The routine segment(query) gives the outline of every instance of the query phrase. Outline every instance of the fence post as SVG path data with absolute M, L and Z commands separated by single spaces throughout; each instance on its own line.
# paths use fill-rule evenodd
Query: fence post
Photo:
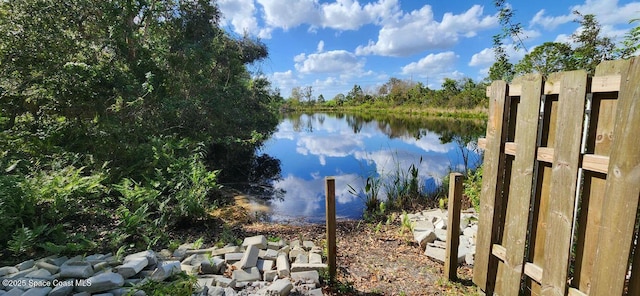
M 336 230 L 335 187 L 335 177 L 325 177 L 326 185 L 326 221 L 327 241 L 328 261 L 330 282 L 334 283 L 336 275 Z
M 498 263 L 496 257 L 492 255 L 492 244 L 497 242 L 498 232 L 501 226 L 500 220 L 503 202 L 502 191 L 504 185 L 505 157 L 504 149 L 508 131 L 508 122 L 510 115 L 511 98 L 507 99 L 508 85 L 503 81 L 494 81 L 488 90 L 490 102 L 489 111 L 489 119 L 487 125 L 482 186 L 479 217 L 478 231 L 476 243 L 476 253 L 474 261 L 473 281 L 485 294 L 493 294 Z
M 636 57 L 630 60 L 629 69 L 623 73 L 616 110 L 615 123 L 613 131 L 613 139 L 609 162 L 601 220 L 598 237 L 597 254 L 593 268 L 596 272 L 593 276 L 589 295 L 620 295 L 624 292 L 625 278 L 628 268 L 628 263 L 640 198 L 640 147 L 638 143 L 638 132 L 640 128 L 640 113 L 637 108 L 640 95 L 640 58 Z
M 448 277 L 449 280 L 457 280 L 458 252 L 460 229 L 460 218 L 462 192 L 463 183 L 462 185 L 463 176 L 459 173 L 451 173 L 449 179 L 448 213 L 447 235 L 445 263 L 444 268 L 444 272 Z

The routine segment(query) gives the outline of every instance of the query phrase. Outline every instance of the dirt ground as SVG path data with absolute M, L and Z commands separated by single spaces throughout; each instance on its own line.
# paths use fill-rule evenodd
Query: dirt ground
M 395 221 L 388 224 L 373 224 L 357 221 L 339 221 L 337 227 L 337 283 L 331 286 L 325 283 L 323 289 L 326 295 L 477 295 L 477 288 L 471 283 L 472 269 L 468 266 L 461 266 L 458 270 L 459 281 L 449 283 L 443 275 L 443 264 L 432 260 L 423 254 L 418 245 L 413 241 L 411 233 L 407 231 L 401 232 L 400 221 Z M 255 223 L 241 227 L 243 232 L 248 235 L 260 234 L 292 240 L 296 239 L 311 240 L 319 244 L 324 242 L 326 235 L 325 225 L 303 225 Z

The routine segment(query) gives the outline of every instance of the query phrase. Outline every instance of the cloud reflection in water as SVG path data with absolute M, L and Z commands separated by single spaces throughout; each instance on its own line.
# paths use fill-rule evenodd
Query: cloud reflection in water
M 300 218 L 312 222 L 323 222 L 325 213 L 325 176 L 335 176 L 336 182 L 337 216 L 345 218 L 357 219 L 361 217 L 364 206 L 363 200 L 349 192 L 349 185 L 357 189 L 363 187 L 364 181 L 368 176 L 383 176 L 393 173 L 398 168 L 405 172 L 412 163 L 419 168 L 419 179 L 426 186 L 437 184 L 453 168 L 464 167 L 460 151 L 467 152 L 468 147 L 454 142 L 442 143 L 438 134 L 424 128 L 418 131 L 421 136 L 417 138 L 407 131 L 390 131 L 388 127 L 374 120 L 365 121 L 348 115 L 343 117 L 323 114 L 293 116 L 285 119 L 280 123 L 277 131 L 263 148 L 263 152 L 281 160 L 283 178 L 273 185 L 278 189 L 282 189 L 286 192 L 283 200 L 273 200 L 272 205 L 273 220 L 295 220 Z M 473 150 L 470 154 L 477 158 L 477 154 Z

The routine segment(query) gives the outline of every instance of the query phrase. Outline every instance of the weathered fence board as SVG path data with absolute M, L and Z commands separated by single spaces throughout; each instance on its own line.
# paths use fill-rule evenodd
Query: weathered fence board
M 504 151 L 504 145 L 507 136 L 506 123 L 508 119 L 509 102 L 506 98 L 507 86 L 504 81 L 494 81 L 490 87 L 489 118 L 487 127 L 485 144 L 486 150 L 484 156 L 485 160 L 481 193 L 479 220 L 479 229 L 476 243 L 487 247 L 480 249 L 476 249 L 475 264 L 486 268 L 482 269 L 474 269 L 473 282 L 484 291 L 493 292 L 497 267 L 497 260 L 491 253 L 491 247 L 497 240 L 498 233 L 497 229 L 500 218 L 497 214 L 501 212 L 500 206 L 502 202 L 502 188 L 505 158 Z
M 534 170 L 533 165 L 535 157 L 538 128 L 538 120 L 540 105 L 540 96 L 542 92 L 542 76 L 538 74 L 529 74 L 524 76 L 515 84 L 521 84 L 520 102 L 518 108 L 514 140 L 517 145 L 510 183 L 510 196 L 530 196 L 532 188 Z M 520 288 L 520 281 L 523 270 L 525 246 L 525 238 L 527 233 L 528 217 L 530 202 L 530 198 L 507 198 L 505 225 L 503 232 L 502 246 L 506 249 L 505 261 L 498 264 L 498 278 L 496 282 L 496 293 L 500 295 L 517 295 Z
M 544 82 L 540 75 L 530 74 L 518 78 L 508 85 L 503 82 L 494 82 L 488 90 L 491 102 L 487 136 L 482 142 L 485 148 L 485 175 L 481 195 L 481 209 L 473 280 L 481 291 L 489 295 L 634 295 L 640 294 L 640 248 L 638 240 L 640 188 L 640 58 L 605 62 L 598 66 L 594 77 L 589 77 L 583 70 L 550 74 Z
M 589 294 L 596 255 L 596 251 L 601 218 L 603 214 L 601 208 L 605 196 L 606 174 L 607 169 L 603 171 L 585 170 L 581 208 L 578 223 L 578 236 L 576 248 L 576 262 L 574 280 L 574 286 L 584 293 Z M 608 161 L 611 145 L 617 101 L 617 94 L 606 92 L 593 92 L 591 115 L 585 158 L 593 156 Z M 601 64 L 596 68 L 595 77 L 604 77 L 619 76 L 628 65 L 628 61 L 609 61 Z M 613 89 L 609 86 L 608 90 Z
M 562 75 L 554 73 L 547 78 L 544 84 L 544 91 L 545 95 L 541 109 L 542 111 L 539 121 L 538 147 L 535 167 L 536 181 L 534 185 L 534 196 L 532 202 L 532 206 L 531 217 L 532 221 L 529 235 L 532 239 L 528 248 L 529 253 L 528 258 L 529 262 L 525 263 L 524 269 L 526 286 L 525 295 L 540 295 L 540 284 L 542 276 L 542 269 L 544 265 L 545 241 L 545 236 L 547 229 L 547 213 L 550 194 L 551 174 L 552 176 L 551 163 L 553 160 L 553 146 L 556 140 L 556 123 L 558 120 L 558 95 L 560 91 Z
M 558 260 L 558 258 L 568 258 L 571 250 L 572 222 L 574 218 L 574 207 L 578 174 L 583 117 L 583 113 L 575 110 L 584 110 L 587 85 L 587 71 L 580 70 L 566 73 L 562 76 L 559 107 L 558 111 L 560 120 L 556 124 L 556 141 L 554 147 L 554 153 L 552 170 L 551 187 L 552 197 L 549 204 L 547 223 L 553 226 L 548 228 L 545 240 L 545 251 L 547 255 L 544 261 L 544 270 L 542 278 L 542 295 L 565 295 L 569 260 Z
M 640 193 L 640 146 L 638 142 L 638 134 L 640 130 L 640 82 L 640 60 L 632 59 L 628 68 L 622 75 L 627 78 L 622 80 L 618 100 L 610 159 L 603 206 L 603 212 L 598 243 L 597 255 L 594 267 L 598 272 L 594 273 L 590 295 L 621 295 L 624 289 L 625 279 L 636 220 Z

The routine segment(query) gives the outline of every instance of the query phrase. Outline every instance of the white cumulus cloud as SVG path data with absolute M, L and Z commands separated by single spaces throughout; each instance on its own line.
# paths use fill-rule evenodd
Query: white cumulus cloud
M 455 67 L 455 63 L 458 57 L 454 52 L 450 51 L 436 54 L 430 54 L 424 57 L 417 62 L 413 62 L 403 67 L 402 68 L 402 74 L 407 75 L 430 76 L 434 76 L 448 72 L 452 71 Z
M 492 48 L 486 48 L 481 51 L 473 55 L 469 63 L 469 66 L 481 66 L 486 65 L 493 64 L 495 60 L 494 52 Z
M 395 22 L 386 22 L 379 32 L 377 41 L 371 41 L 365 46 L 357 47 L 356 54 L 361 55 L 406 56 L 430 49 L 442 49 L 449 48 L 456 44 L 461 37 L 473 37 L 480 31 L 486 30 L 497 26 L 497 18 L 493 16 L 484 16 L 483 6 L 475 5 L 461 14 L 445 13 L 440 23 L 435 19 L 431 6 L 426 5 L 419 9 L 405 14 Z
M 495 61 L 495 57 L 494 52 L 492 48 L 486 48 L 473 55 L 472 56 L 468 66 L 488 66 L 492 65 Z M 509 62 L 515 63 L 521 59 L 528 53 L 521 49 L 516 50 L 513 44 L 507 44 L 503 46 L 509 58 Z M 530 47 L 529 51 L 530 50 L 536 47 Z
M 254 4 L 254 0 L 219 0 L 216 2 L 222 14 L 222 22 L 233 26 L 233 30 L 235 33 L 242 34 L 245 32 L 255 35 L 259 34 L 258 22 L 255 15 L 256 9 Z
M 324 51 L 324 41 L 322 40 L 320 41 L 319 42 L 317 46 L 317 52 L 319 53 Z
M 542 26 L 545 30 L 552 30 L 563 24 L 573 21 L 576 17 L 572 15 L 565 15 L 553 17 L 551 16 L 546 16 L 546 11 L 543 9 L 536 13 L 530 22 L 530 25 L 538 25 Z
M 335 50 L 333 51 L 321 52 L 307 55 L 303 53 L 294 57 L 295 65 L 296 70 L 302 73 L 332 73 L 355 72 L 361 72 L 361 71 L 365 64 L 364 60 L 359 58 L 354 54 L 344 50 Z M 318 45 L 318 46 L 320 50 L 320 45 Z
M 400 10 L 400 6 L 397 0 L 379 0 L 376 2 L 363 5 L 357 1 L 349 0 L 338 0 L 334 2 L 326 3 L 319 3 L 315 0 L 300 0 L 296 1 L 284 0 L 256 0 L 262 6 L 264 14 L 263 17 L 267 25 L 272 28 L 280 28 L 286 30 L 304 24 L 309 25 L 311 30 L 318 27 L 339 30 L 356 30 L 366 24 L 379 23 L 397 14 Z
M 281 0 L 256 0 L 261 6 L 262 4 L 264 14 L 263 17 L 267 25 L 277 28 L 288 29 L 306 23 L 311 23 L 318 22 L 321 18 L 319 14 L 317 1 L 311 0 L 301 0 L 297 1 Z
M 619 5 L 618 0 L 586 0 L 584 4 L 572 6 L 568 10 L 566 14 L 555 16 L 547 16 L 545 10 L 541 10 L 535 14 L 530 22 L 530 26 L 538 25 L 547 30 L 552 30 L 563 24 L 571 22 L 579 18 L 572 12 L 577 11 L 584 15 L 591 14 L 595 15 L 599 23 L 604 26 L 609 25 L 614 25 L 627 24 L 629 20 L 637 18 L 640 10 L 640 2 L 633 2 L 622 5 Z

